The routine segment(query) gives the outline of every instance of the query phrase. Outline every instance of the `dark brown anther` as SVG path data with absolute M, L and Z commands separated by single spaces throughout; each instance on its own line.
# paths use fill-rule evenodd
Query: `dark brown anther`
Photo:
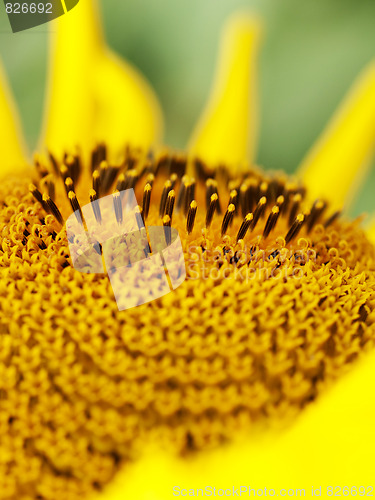
M 97 194 L 97 195 L 99 198 L 101 194 L 100 187 L 100 175 L 99 170 L 95 170 L 92 175 L 93 185 L 93 189 Z
M 59 164 L 55 157 L 50 150 L 49 152 L 48 150 L 48 154 L 50 162 L 52 165 L 54 171 L 57 176 L 59 176 L 60 173 L 59 168 Z
M 176 211 L 180 211 L 182 207 L 184 207 L 185 202 L 186 190 L 186 185 L 189 179 L 188 175 L 184 175 L 181 180 L 181 184 L 180 185 L 176 203 Z
M 122 201 L 121 199 L 120 192 L 116 190 L 113 194 L 113 201 L 116 219 L 118 224 L 121 225 L 123 221 Z
M 152 187 L 149 183 L 147 183 L 144 188 L 143 194 L 142 207 L 143 216 L 144 220 L 148 220 L 147 219 L 149 212 L 151 195 Z
M 253 215 L 252 213 L 248 213 L 245 217 L 241 225 L 236 238 L 237 243 L 239 240 L 244 238 L 250 226 L 253 219 Z
M 43 195 L 42 199 L 43 201 L 43 207 L 47 208 L 47 211 L 53 215 L 58 222 L 62 225 L 63 225 L 63 218 L 58 208 L 54 202 L 50 197 L 49 195 Z
M 232 223 L 235 211 L 235 205 L 231 203 L 228 207 L 226 212 L 223 218 L 221 229 L 221 237 L 222 235 L 223 237 L 227 230 L 231 223 Z
M 326 207 L 326 203 L 324 201 L 320 200 L 316 200 L 313 205 L 309 216 L 306 222 L 307 222 L 307 231 L 310 232 L 314 225 L 318 222 Z
M 138 172 L 136 169 L 131 169 L 127 171 L 125 175 L 125 189 L 134 189 L 138 180 L 139 177 Z
M 126 174 L 122 173 L 118 176 L 116 187 L 116 189 L 120 192 L 124 190 L 125 190 L 126 183 L 125 180 L 125 175 Z
M 43 197 L 42 193 L 41 193 L 35 185 L 31 184 L 29 185 L 29 189 L 32 194 L 36 200 L 44 206 Z
M 291 240 L 297 236 L 304 222 L 305 218 L 304 214 L 299 214 L 291 226 L 285 238 L 285 243 L 288 244 Z
M 217 194 L 218 196 L 218 190 L 217 181 L 214 179 L 210 178 L 206 180 L 206 206 L 208 210 L 211 200 L 212 194 Z M 219 200 L 219 196 L 216 203 L 216 210 L 220 215 L 221 213 L 221 209 Z
M 78 200 L 76 195 L 74 191 L 69 191 L 68 196 L 71 206 L 76 217 L 78 222 L 81 224 L 83 223 L 83 216 L 81 208 Z
M 176 185 L 176 183 L 178 179 L 178 175 L 176 173 L 172 173 L 169 179 L 171 183 L 171 188 L 174 189 Z
M 334 221 L 336 221 L 339 216 L 340 216 L 341 212 L 342 211 L 336 211 L 325 221 L 324 226 L 326 228 L 331 225 Z
M 291 201 L 291 205 L 289 215 L 289 225 L 291 225 L 295 219 L 296 216 L 299 210 L 300 205 L 302 198 L 301 193 L 296 193 L 298 194 L 293 195 Z
M 172 189 L 172 184 L 170 180 L 169 179 L 165 182 L 161 197 L 159 208 L 159 217 L 163 217 L 165 213 L 165 208 L 168 194 Z
M 60 166 L 60 175 L 64 182 L 65 182 L 65 179 L 69 176 L 69 172 L 68 167 L 64 164 Z
M 92 188 L 89 193 L 91 205 L 96 220 L 100 225 L 102 221 L 100 206 L 97 194 Z
M 163 222 L 164 232 L 166 243 L 169 246 L 171 243 L 171 220 L 170 216 L 166 214 L 163 218 Z
M 96 146 L 96 148 L 92 151 L 91 160 L 91 171 L 93 172 L 97 169 L 101 162 L 106 160 L 107 156 L 107 152 L 105 143 L 101 143 Z
M 190 204 L 187 215 L 187 222 L 186 229 L 188 234 L 189 234 L 193 231 L 195 220 L 197 209 L 197 204 L 195 200 L 192 200 Z
M 253 219 L 251 223 L 250 228 L 251 232 L 255 228 L 258 221 L 263 214 L 265 210 L 267 203 L 267 199 L 264 195 L 259 201 L 257 206 L 253 214 Z
M 217 193 L 213 193 L 210 198 L 210 201 L 207 209 L 205 225 L 208 229 L 211 224 L 214 214 L 217 209 L 218 205 L 218 195 Z
M 283 195 L 279 195 L 276 199 L 276 206 L 279 208 L 280 214 L 284 212 L 286 205 L 285 201 L 285 197 Z
M 263 238 L 267 238 L 270 233 L 274 228 L 278 219 L 280 213 L 280 209 L 277 205 L 273 207 L 271 212 L 266 222 L 263 233 Z
M 70 191 L 74 191 L 74 183 L 71 177 L 67 177 L 65 180 L 64 184 L 67 196 Z
M 165 209 L 165 214 L 169 216 L 172 221 L 172 217 L 175 201 L 175 191 L 172 189 L 168 194 Z
M 188 183 L 186 187 L 185 206 L 184 211 L 185 215 L 187 215 L 191 202 L 194 200 L 195 196 L 195 188 L 196 184 L 194 178 L 191 178 L 189 183 Z
M 235 215 L 237 212 L 238 194 L 238 191 L 235 189 L 233 189 L 230 193 L 230 199 L 229 197 L 228 207 L 231 203 L 232 204 L 235 206 Z

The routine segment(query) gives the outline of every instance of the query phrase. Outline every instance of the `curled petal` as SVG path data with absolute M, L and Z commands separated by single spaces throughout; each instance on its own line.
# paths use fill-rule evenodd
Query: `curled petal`
M 308 188 L 308 193 L 311 199 L 323 197 L 331 201 L 335 208 L 340 209 L 344 206 L 348 206 L 359 188 L 368 170 L 369 161 L 374 151 L 375 145 L 375 62 L 372 62 L 361 75 L 322 135 L 303 161 L 298 172 Z
M 26 163 L 26 156 L 24 143 L 17 113 L 5 76 L 1 63 L 0 64 L 0 118 L 1 150 L 0 176 L 10 172 L 15 172 L 15 169 L 20 169 L 24 167 Z
M 254 159 L 257 130 L 256 78 L 256 62 L 261 28 L 259 21 L 247 13 L 242 12 L 234 15 L 229 21 L 224 31 L 214 82 L 206 108 L 190 140 L 189 150 L 192 157 L 198 157 L 211 165 L 225 163 L 236 166 L 239 171 Z

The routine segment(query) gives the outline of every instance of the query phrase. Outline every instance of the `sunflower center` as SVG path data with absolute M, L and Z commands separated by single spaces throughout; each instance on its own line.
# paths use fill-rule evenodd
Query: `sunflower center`
M 0 324 L 0 435 L 4 489 L 9 496 L 50 499 L 77 498 L 106 483 L 117 469 L 119 463 L 137 457 L 146 441 L 153 439 L 179 453 L 202 450 L 251 431 L 256 426 L 266 426 L 289 421 L 347 369 L 351 363 L 374 344 L 374 250 L 356 222 L 344 222 L 322 199 L 308 205 L 303 188 L 282 174 L 267 175 L 255 169 L 242 178 L 231 178 L 229 169 L 220 166 L 212 175 L 200 161 L 195 162 L 195 178 L 186 174 L 186 158 L 167 154 L 152 158 L 130 150 L 118 167 L 107 161 L 105 146 L 99 146 L 92 154 L 91 169 L 85 169 L 79 156 L 66 155 L 61 163 L 51 156 L 49 161 L 36 161 L 37 174 L 31 179 L 8 179 L 0 186 L 0 289 L 2 314 Z M 113 191 L 134 188 L 145 226 L 173 226 L 179 231 L 185 258 L 187 278 L 175 291 L 149 303 L 119 312 L 106 274 L 83 274 L 73 268 L 63 222 L 71 213 Z

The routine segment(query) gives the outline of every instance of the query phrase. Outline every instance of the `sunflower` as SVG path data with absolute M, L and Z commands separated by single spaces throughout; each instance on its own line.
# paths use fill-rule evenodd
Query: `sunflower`
M 140 75 L 106 48 L 94 2 L 80 2 L 71 14 L 56 21 L 56 37 L 53 44 L 48 113 L 33 167 L 25 159 L 9 94 L 3 81 L 0 92 L 0 120 L 2 132 L 0 207 L 0 347 L 0 499 L 49 500 L 88 498 L 119 499 L 163 499 L 178 496 L 202 496 L 199 489 L 217 496 L 244 495 L 277 495 L 280 488 L 306 490 L 305 496 L 342 494 L 372 496 L 375 433 L 373 400 L 375 321 L 375 266 L 374 231 L 363 232 L 360 220 L 351 221 L 340 213 L 365 171 L 363 167 L 375 147 L 375 66 L 366 68 L 329 126 L 293 177 L 259 169 L 253 162 L 256 128 L 254 71 L 260 31 L 259 22 L 244 12 L 230 19 L 224 33 L 213 92 L 185 154 L 160 147 L 161 113 L 155 96 Z M 118 310 L 107 275 L 90 272 L 82 274 L 72 266 L 64 221 L 83 204 L 132 187 L 145 225 L 172 226 L 180 231 L 188 278 L 174 292 L 124 312 Z

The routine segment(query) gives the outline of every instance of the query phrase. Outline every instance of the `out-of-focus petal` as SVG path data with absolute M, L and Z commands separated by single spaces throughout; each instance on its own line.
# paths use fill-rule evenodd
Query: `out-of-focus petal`
M 97 0 L 83 0 L 75 8 L 55 21 L 55 33 L 52 45 L 51 56 L 50 86 L 46 109 L 45 126 L 41 141 L 41 146 L 46 146 L 59 155 L 65 148 L 74 148 L 77 144 L 86 152 L 98 141 L 106 141 L 112 149 L 121 148 L 128 142 L 147 148 L 159 139 L 161 126 L 161 112 L 157 99 L 149 86 L 137 71 L 114 56 L 106 47 L 100 23 Z
M 240 172 L 249 161 L 253 161 L 257 134 L 256 63 L 260 34 L 260 25 L 259 21 L 247 13 L 240 12 L 234 15 L 229 21 L 225 28 L 220 50 L 217 69 L 209 100 L 190 141 L 189 148 L 192 157 L 198 157 L 212 165 L 223 163 L 235 165 Z
M 361 75 L 324 132 L 302 162 L 299 173 L 308 188 L 308 193 L 312 200 L 321 197 L 329 199 L 334 205 L 338 209 L 349 205 L 365 176 L 370 158 L 374 151 L 375 143 L 375 62 L 372 62 Z
M 248 497 L 250 488 L 257 490 L 267 488 L 267 496 L 281 496 L 280 489 L 286 489 L 282 496 L 298 496 L 311 497 L 312 489 L 321 488 L 321 496 L 326 497 L 328 487 L 339 487 L 343 497 L 343 486 L 357 488 L 365 486 L 364 495 L 373 493 L 373 451 L 375 444 L 375 428 L 374 423 L 375 401 L 372 388 L 375 377 L 375 356 L 373 352 L 305 411 L 289 430 L 276 434 L 271 433 L 260 438 L 255 437 L 251 443 L 247 438 L 241 443 L 224 447 L 209 453 L 201 453 L 195 457 L 180 459 L 161 452 L 150 453 L 137 463 L 126 468 L 100 496 L 100 500 L 121 500 L 129 498 L 160 500 L 175 496 L 184 488 L 188 490 L 207 487 L 216 488 L 216 496 L 230 496 L 229 493 L 218 494 L 218 488 L 228 489 L 235 496 L 232 489 L 247 488 L 247 492 L 242 493 L 243 497 Z M 305 489 L 305 495 L 295 492 L 296 488 Z M 256 494 L 252 492 L 249 496 L 260 496 L 262 492 Z M 270 494 L 270 489 L 275 489 L 275 493 Z M 286 492 L 293 489 L 292 494 Z
M 1 145 L 0 168 L 0 176 L 10 172 L 23 168 L 26 163 L 26 159 L 25 148 L 16 108 L 12 98 L 10 90 L 6 80 L 5 74 L 0 61 L 0 141 Z

